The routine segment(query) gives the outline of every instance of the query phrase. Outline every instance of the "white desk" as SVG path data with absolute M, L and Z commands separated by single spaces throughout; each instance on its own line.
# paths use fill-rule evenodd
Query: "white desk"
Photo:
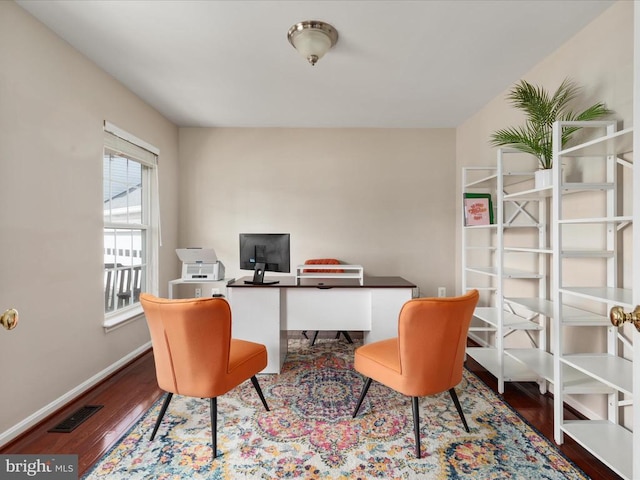
M 227 296 L 232 308 L 232 337 L 265 344 L 268 352 L 268 365 L 261 373 L 279 373 L 287 353 L 287 331 L 294 330 L 364 331 L 364 342 L 368 343 L 397 336 L 398 315 L 403 304 L 411 299 L 415 285 L 400 277 L 365 277 L 362 285 L 356 280 L 322 279 L 301 279 L 298 284 L 295 277 L 273 277 L 268 280 L 279 280 L 279 284 L 267 285 L 251 285 L 243 283 L 251 277 L 245 277 L 227 285 Z

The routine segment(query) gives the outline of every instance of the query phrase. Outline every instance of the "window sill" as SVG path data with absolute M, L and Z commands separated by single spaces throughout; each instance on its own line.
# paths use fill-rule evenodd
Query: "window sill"
M 104 319 L 103 326 L 105 332 L 109 332 L 144 317 L 143 309 L 139 304 L 130 308 L 111 314 Z

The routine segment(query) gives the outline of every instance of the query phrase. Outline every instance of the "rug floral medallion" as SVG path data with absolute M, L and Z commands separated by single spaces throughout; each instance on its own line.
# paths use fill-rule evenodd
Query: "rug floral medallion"
M 314 479 L 500 479 L 588 479 L 545 438 L 532 428 L 474 375 L 465 370 L 463 381 L 456 387 L 471 433 L 466 432 L 448 393 L 420 399 L 420 430 L 423 458 L 416 459 L 410 399 L 374 381 L 356 418 L 351 418 L 363 384 L 363 378 L 352 367 L 354 346 L 339 340 L 321 340 L 311 347 L 308 341 L 289 340 L 289 352 L 281 374 L 258 377 L 271 411 L 265 411 L 252 385 L 248 381 L 218 399 L 218 458 L 212 461 L 209 401 L 175 395 L 154 441 L 149 440 L 162 401 L 157 403 L 84 478 L 89 479 Z

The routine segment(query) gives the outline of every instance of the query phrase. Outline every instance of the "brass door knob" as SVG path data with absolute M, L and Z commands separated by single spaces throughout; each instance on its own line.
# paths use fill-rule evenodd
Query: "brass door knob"
M 636 306 L 633 312 L 625 313 L 623 307 L 617 306 L 611 308 L 609 317 L 611 322 L 614 326 L 618 327 L 622 326 L 625 322 L 633 323 L 637 330 L 640 332 L 640 306 Z
M 11 330 L 17 326 L 18 321 L 19 317 L 18 313 L 16 309 L 7 309 L 0 317 L 0 323 L 6 330 Z

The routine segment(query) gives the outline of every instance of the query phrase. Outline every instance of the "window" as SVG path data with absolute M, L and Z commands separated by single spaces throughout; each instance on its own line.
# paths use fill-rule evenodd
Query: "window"
M 137 139 L 112 126 L 111 131 L 115 130 L 117 134 L 107 131 L 108 123 L 105 127 L 105 143 L 103 159 L 103 212 L 104 234 L 104 297 L 105 327 L 109 328 L 136 317 L 142 312 L 139 300 L 140 293 L 144 291 L 155 291 L 157 286 L 156 269 L 150 267 L 156 264 L 158 237 L 154 218 L 158 217 L 153 207 L 157 204 L 156 182 L 157 154 L 135 144 Z

